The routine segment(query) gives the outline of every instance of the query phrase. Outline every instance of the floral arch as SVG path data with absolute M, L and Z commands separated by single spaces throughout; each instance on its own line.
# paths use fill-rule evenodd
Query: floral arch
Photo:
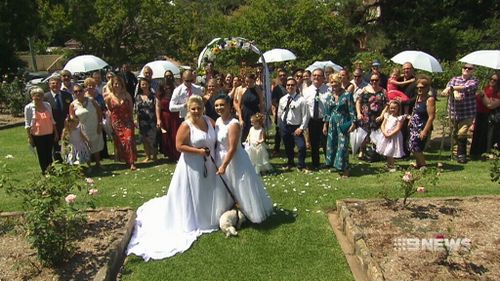
M 198 68 L 201 68 L 203 62 L 208 61 L 214 61 L 219 53 L 226 50 L 237 49 L 248 51 L 252 51 L 257 54 L 258 54 L 262 61 L 263 69 L 263 90 L 265 97 L 265 104 L 267 119 L 270 120 L 269 115 L 271 111 L 271 82 L 269 70 L 261 51 L 259 49 L 254 43 L 254 42 L 241 37 L 231 37 L 227 38 L 216 38 L 206 45 L 207 46 L 203 49 L 198 58 Z

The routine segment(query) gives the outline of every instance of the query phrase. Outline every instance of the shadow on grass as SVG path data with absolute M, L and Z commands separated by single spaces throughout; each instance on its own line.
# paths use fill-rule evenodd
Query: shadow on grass
M 278 227 L 281 225 L 294 223 L 296 219 L 293 212 L 289 210 L 283 209 L 283 211 L 275 208 L 274 213 L 263 222 L 259 224 L 251 224 L 247 225 L 250 226 L 255 229 L 261 231 L 269 231 Z
M 86 175 L 90 177 L 95 177 L 97 176 L 102 177 L 106 177 L 111 176 L 117 174 L 114 172 L 120 171 L 134 173 L 138 171 L 130 171 L 130 167 L 126 163 L 122 162 L 113 162 L 111 163 L 106 163 L 101 164 L 101 168 L 96 168 L 92 167 L 91 171 L 87 170 Z M 175 164 L 176 162 L 166 158 L 162 158 L 153 162 L 145 163 L 136 163 L 136 167 L 139 169 L 145 169 L 166 164 Z

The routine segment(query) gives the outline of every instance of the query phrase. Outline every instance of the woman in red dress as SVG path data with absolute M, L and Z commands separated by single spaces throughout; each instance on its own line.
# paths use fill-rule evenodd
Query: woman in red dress
M 114 134 L 113 138 L 118 156 L 118 160 L 126 162 L 130 167 L 131 170 L 136 170 L 135 163 L 137 159 L 137 153 L 135 140 L 134 136 L 135 126 L 133 119 L 133 103 L 130 95 L 126 91 L 123 80 L 118 75 L 112 78 L 108 94 L 105 99 L 106 106 L 110 112 L 111 118 L 111 124 Z
M 181 154 L 176 150 L 175 142 L 177 131 L 182 121 L 179 117 L 179 112 L 171 112 L 169 109 L 169 105 L 172 94 L 175 88 L 174 81 L 174 76 L 172 72 L 168 71 L 164 74 L 165 81 L 160 84 L 156 97 L 156 106 L 157 126 L 160 129 L 161 133 L 160 152 L 173 161 L 177 161 Z

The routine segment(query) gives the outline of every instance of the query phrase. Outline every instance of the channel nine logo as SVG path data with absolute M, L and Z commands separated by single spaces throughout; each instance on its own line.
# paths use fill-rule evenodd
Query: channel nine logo
M 427 239 L 425 238 L 395 238 L 393 241 L 393 246 L 396 251 L 450 251 L 448 252 L 461 250 L 464 251 L 470 251 L 472 244 L 471 240 L 467 238 L 452 238 L 436 237 Z

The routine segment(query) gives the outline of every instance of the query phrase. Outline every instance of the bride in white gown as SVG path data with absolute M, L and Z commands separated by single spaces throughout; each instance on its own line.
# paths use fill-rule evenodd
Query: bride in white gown
M 237 119 L 232 118 L 231 113 L 231 103 L 229 97 L 225 95 L 218 95 L 215 101 L 215 110 L 220 116 L 216 122 L 217 145 L 216 154 L 216 162 L 219 167 L 217 174 L 222 176 L 236 198 L 242 211 L 252 223 L 259 223 L 265 220 L 272 212 L 272 202 L 263 186 L 260 176 L 256 173 L 248 155 L 240 144 L 241 127 Z M 220 178 L 217 178 L 217 185 L 225 189 L 224 184 Z
M 136 254 L 145 260 L 166 258 L 187 250 L 201 234 L 218 230 L 218 220 L 222 213 L 231 207 L 232 201 L 224 187 L 216 184 L 216 174 L 215 167 L 209 157 L 214 155 L 214 150 L 216 138 L 212 120 L 203 114 L 204 106 L 202 98 L 198 96 L 191 96 L 187 103 L 188 115 L 179 128 L 176 138 L 176 146 L 181 154 L 169 187 L 167 195 L 153 199 L 145 203 L 138 209 L 135 228 L 127 250 L 127 254 Z

